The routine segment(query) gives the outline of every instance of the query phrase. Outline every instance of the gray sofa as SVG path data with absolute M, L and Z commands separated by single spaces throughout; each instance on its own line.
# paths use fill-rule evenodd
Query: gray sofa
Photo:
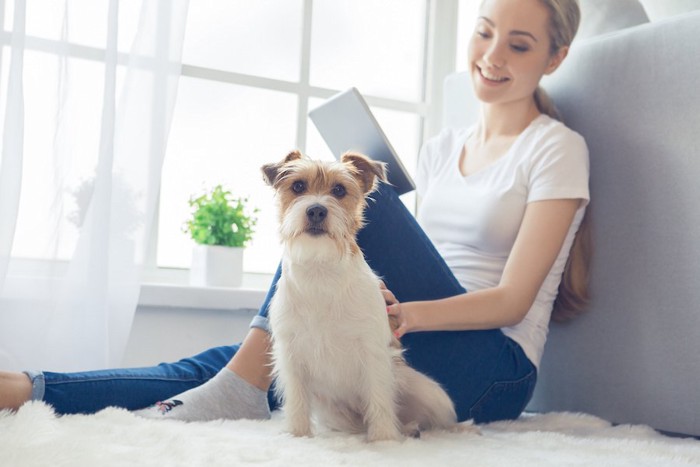
M 536 411 L 578 411 L 594 414 L 616 423 L 642 423 L 664 431 L 700 436 L 700 205 L 700 41 L 700 13 L 691 13 L 658 22 L 645 24 L 576 42 L 562 68 L 543 82 L 569 126 L 585 136 L 591 156 L 591 201 L 594 253 L 592 260 L 591 304 L 587 313 L 569 324 L 552 325 L 537 388 L 529 409 Z M 444 111 L 446 125 L 465 125 L 464 108 L 474 108 L 467 76 L 463 73 L 448 77 L 445 84 Z

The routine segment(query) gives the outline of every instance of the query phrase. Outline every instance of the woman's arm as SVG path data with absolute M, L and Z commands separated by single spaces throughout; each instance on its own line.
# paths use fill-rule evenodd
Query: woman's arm
M 514 325 L 522 321 L 534 302 L 536 296 L 561 249 L 580 203 L 580 199 L 559 199 L 532 202 L 527 205 L 520 229 L 498 286 L 439 300 L 398 303 L 386 308 L 390 315 L 396 316 L 399 326 L 396 332 L 399 337 L 407 332 L 435 330 L 464 330 L 491 329 Z

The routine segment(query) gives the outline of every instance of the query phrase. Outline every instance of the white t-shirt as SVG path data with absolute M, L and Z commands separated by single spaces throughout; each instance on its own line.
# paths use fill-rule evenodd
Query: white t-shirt
M 464 288 L 471 291 L 497 286 L 519 230 L 527 203 L 546 199 L 583 199 L 563 246 L 556 260 L 526 317 L 518 325 L 501 330 L 518 343 L 535 366 L 539 366 L 547 335 L 550 315 L 570 248 L 589 199 L 588 179 L 589 175 L 588 149 L 583 138 L 560 122 L 541 114 L 518 136 L 507 153 L 488 166 L 466 177 L 461 174 L 459 167 L 461 151 L 473 128 L 444 130 L 425 144 L 421 151 L 416 182 L 419 199 L 418 220 Z

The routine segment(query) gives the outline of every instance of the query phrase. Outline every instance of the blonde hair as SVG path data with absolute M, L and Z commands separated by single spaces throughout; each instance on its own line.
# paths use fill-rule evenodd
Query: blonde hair
M 563 47 L 567 47 L 571 45 L 578 29 L 580 22 L 581 15 L 579 6 L 577 0 L 539 0 L 541 4 L 547 8 L 550 14 L 549 23 L 550 55 L 554 55 Z M 539 85 L 534 94 L 535 104 L 540 112 L 546 114 L 555 119 L 561 120 L 560 115 L 546 91 Z
M 586 310 L 589 300 L 588 285 L 592 245 L 590 227 L 590 205 L 582 220 L 573 242 L 562 277 L 552 312 L 552 320 L 560 322 L 569 320 Z M 550 12 L 549 24 L 550 54 L 554 55 L 563 47 L 569 47 L 577 32 L 581 17 L 579 5 L 577 0 L 539 0 Z M 561 121 L 562 119 L 553 102 L 542 87 L 538 86 L 534 94 L 535 103 L 539 111 Z

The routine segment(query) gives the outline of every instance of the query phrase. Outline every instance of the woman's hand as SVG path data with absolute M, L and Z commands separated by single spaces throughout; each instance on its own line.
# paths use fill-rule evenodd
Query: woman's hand
M 403 310 L 402 304 L 398 302 L 394 303 L 394 304 L 387 306 L 387 313 L 390 325 L 391 328 L 395 337 L 399 339 L 409 331 L 408 320 L 406 315 Z
M 379 289 L 384 297 L 384 301 L 386 304 L 386 313 L 389 320 L 389 325 L 396 338 L 399 339 L 411 329 L 409 323 L 408 315 L 405 311 L 406 307 L 401 304 L 390 290 L 386 288 L 386 284 L 379 280 Z
M 387 308 L 387 314 L 392 332 L 396 338 L 401 338 L 405 333 L 409 331 L 409 322 L 406 315 L 403 310 L 402 304 L 399 302 L 391 291 L 387 289 L 385 284 L 380 280 L 380 289 L 384 298 Z
M 386 284 L 382 281 L 380 279 L 379 284 L 380 290 L 384 298 L 385 302 L 387 306 L 391 305 L 396 304 L 399 302 L 391 291 L 387 289 Z

